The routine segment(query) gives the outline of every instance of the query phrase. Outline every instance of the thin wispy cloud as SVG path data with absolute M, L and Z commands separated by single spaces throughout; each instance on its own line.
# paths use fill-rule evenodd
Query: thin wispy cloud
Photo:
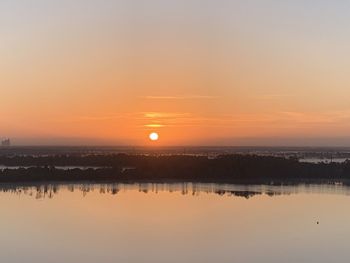
M 165 119 L 163 118 L 170 119 L 187 117 L 191 117 L 192 115 L 191 113 L 183 112 L 144 112 L 142 113 L 141 113 L 144 118 L 149 119 Z
M 319 123 L 320 124 L 333 124 L 344 121 L 350 119 L 350 112 L 348 111 L 330 111 L 326 112 L 314 113 L 290 111 L 282 111 L 284 112 L 280 112 L 280 116 L 286 120 L 294 122 L 315 124 Z
M 161 128 L 167 126 L 163 124 L 145 124 L 144 127 L 151 128 Z
M 80 117 L 80 120 L 93 121 L 100 121 L 107 120 L 122 119 L 126 117 L 124 116 L 112 115 L 108 115 L 106 116 L 84 116 Z
M 104 114 L 98 115 L 93 115 L 75 116 L 71 116 L 73 117 L 59 119 L 57 118 L 50 121 L 61 122 L 81 122 L 100 121 L 105 121 L 112 120 L 110 121 L 117 120 L 128 119 L 132 118 L 132 114 L 128 113 L 123 113 L 121 114 L 108 114 L 102 115 Z
M 200 95 L 190 95 L 186 96 L 145 96 L 141 98 L 152 100 L 183 100 L 200 99 L 217 99 L 221 97 L 217 96 L 201 95 Z
M 254 129 L 268 125 L 271 129 L 283 127 L 285 130 L 297 127 L 310 128 L 315 127 L 324 128 L 330 125 L 333 127 L 347 127 L 346 123 L 350 123 L 350 110 L 340 110 L 338 111 L 312 112 L 292 111 L 280 111 L 261 113 L 213 114 L 202 114 L 191 112 L 146 112 L 112 113 L 97 115 L 78 116 L 62 120 L 58 119 L 50 120 L 56 122 L 79 123 L 93 124 L 98 122 L 105 123 L 111 123 L 123 125 L 126 124 L 137 129 L 160 129 L 186 127 L 186 128 L 197 127 L 219 127 L 226 130 L 231 129 Z
M 295 95 L 291 94 L 261 94 L 255 97 L 258 99 L 266 100 L 270 100 L 286 98 L 295 97 Z
M 109 113 L 98 115 L 94 115 L 88 116 L 90 115 L 76 117 L 78 120 L 93 121 L 100 121 L 109 120 L 113 121 L 113 120 L 132 119 L 137 119 L 139 115 L 139 113 L 127 112 L 124 112 L 120 113 Z

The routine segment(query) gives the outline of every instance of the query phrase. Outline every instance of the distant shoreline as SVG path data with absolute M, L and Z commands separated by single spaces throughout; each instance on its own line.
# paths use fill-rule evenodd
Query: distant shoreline
M 336 163 L 304 163 L 295 158 L 288 158 L 268 156 L 246 155 L 220 155 L 214 158 L 209 158 L 205 156 L 177 155 L 157 156 L 141 155 L 113 154 L 111 155 L 95 155 L 73 156 L 62 155 L 41 157 L 25 156 L 0 156 L 0 166 L 5 166 L 0 171 L 0 183 L 53 182 L 67 181 L 72 182 L 84 181 L 89 182 L 121 182 L 149 182 L 160 183 L 183 182 L 214 183 L 283 185 L 296 184 L 350 184 L 350 162 Z M 12 168 L 17 166 L 27 166 L 30 168 Z M 65 169 L 56 167 L 74 167 Z

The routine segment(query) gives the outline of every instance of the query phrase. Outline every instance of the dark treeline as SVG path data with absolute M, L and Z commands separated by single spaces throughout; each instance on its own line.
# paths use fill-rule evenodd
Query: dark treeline
M 0 156 L 0 165 L 11 166 L 25 166 L 23 167 L 32 166 L 88 166 L 105 167 L 118 166 L 125 163 L 129 160 L 135 159 L 137 156 L 131 156 L 124 154 L 118 154 L 114 155 L 61 155 L 39 156 L 38 157 L 32 156 Z
M 322 163 L 316 164 L 299 162 L 298 159 L 266 156 L 246 155 L 223 155 L 210 160 L 207 156 L 193 156 L 183 155 L 161 156 L 131 155 L 118 154 L 113 155 L 65 156 L 33 157 L 26 156 L 0 157 L 0 165 L 11 166 L 27 166 L 31 168 L 5 169 L 0 172 L 0 182 L 41 181 L 128 181 L 180 181 L 234 183 L 269 183 L 278 184 L 303 182 L 307 183 L 344 182 L 350 179 L 350 162 L 338 163 Z M 71 169 L 65 170 L 54 168 L 58 166 L 92 166 L 101 168 L 79 169 Z

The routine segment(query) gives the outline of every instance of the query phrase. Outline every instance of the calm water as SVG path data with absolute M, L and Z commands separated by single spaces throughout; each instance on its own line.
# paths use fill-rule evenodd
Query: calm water
M 348 158 L 317 158 L 307 158 L 303 159 L 300 159 L 300 162 L 313 163 L 321 163 L 319 162 L 329 163 L 333 162 L 334 163 L 342 163 L 350 159 Z
M 56 169 L 63 170 L 80 169 L 83 170 L 92 169 L 107 168 L 109 167 L 104 167 L 86 166 L 57 166 L 53 167 Z M 25 169 L 38 167 L 45 168 L 42 166 L 14 166 L 0 165 L 0 171 L 6 170 L 7 169 L 12 170 L 21 169 L 19 168 Z
M 33 187 L 17 187 L 13 185 L 0 186 L 0 205 L 1 209 L 0 224 L 0 262 L 73 262 L 77 263 L 102 262 L 157 262 L 161 263 L 172 262 L 280 262 L 296 263 L 307 262 L 349 262 L 350 254 L 349 246 L 350 232 L 350 189 L 343 186 L 308 186 L 286 187 L 195 184 L 157 185 L 150 184 L 136 185 L 52 185 Z

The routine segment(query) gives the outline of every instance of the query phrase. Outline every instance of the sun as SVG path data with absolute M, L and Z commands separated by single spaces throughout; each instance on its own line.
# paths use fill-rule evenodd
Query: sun
M 152 141 L 156 141 L 160 138 L 159 137 L 158 133 L 154 132 L 153 132 L 149 134 L 149 139 Z

